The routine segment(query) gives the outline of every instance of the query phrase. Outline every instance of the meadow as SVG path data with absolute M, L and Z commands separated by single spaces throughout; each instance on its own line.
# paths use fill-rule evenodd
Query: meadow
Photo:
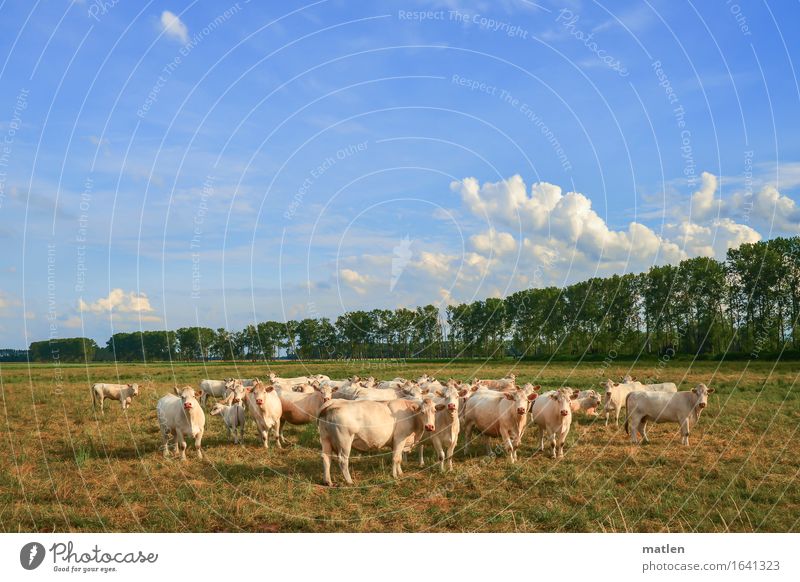
M 498 361 L 257 363 L 44 365 L 4 364 L 0 367 L 2 395 L 2 436 L 0 446 L 0 523 L 2 531 L 249 532 L 796 532 L 800 529 L 800 457 L 797 453 L 800 400 L 797 383 L 799 362 L 672 362 L 559 363 Z M 652 425 L 649 445 L 631 446 L 622 424 L 604 426 L 604 419 L 575 415 L 564 458 L 555 462 L 538 451 L 534 431 L 525 432 L 519 462 L 513 465 L 495 448 L 499 441 L 480 439 L 467 457 L 459 445 L 453 473 L 441 473 L 428 453 L 425 468 L 417 467 L 415 452 L 404 465 L 405 477 L 392 481 L 388 455 L 355 455 L 350 464 L 356 486 L 344 487 L 335 462 L 332 474 L 339 487 L 322 487 L 318 436 L 314 425 L 287 428 L 288 448 L 259 449 L 252 420 L 243 447 L 228 442 L 221 420 L 207 414 L 203 461 L 196 458 L 190 446 L 187 462 L 161 457 L 155 402 L 175 385 L 196 385 L 201 378 L 266 377 L 271 369 L 284 377 L 317 372 L 339 379 L 353 374 L 415 378 L 424 371 L 439 378 L 498 378 L 513 370 L 521 382 L 532 381 L 546 389 L 566 385 L 581 389 L 595 387 L 606 377 L 618 379 L 626 373 L 676 382 L 683 391 L 701 381 L 716 389 L 686 448 L 680 445 L 677 425 Z M 124 415 L 116 401 L 107 401 L 105 418 L 93 412 L 89 386 L 98 381 L 140 383 L 140 395 Z

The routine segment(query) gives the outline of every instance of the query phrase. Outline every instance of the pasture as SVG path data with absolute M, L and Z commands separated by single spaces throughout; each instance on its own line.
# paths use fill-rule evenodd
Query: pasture
M 800 362 L 694 362 L 667 362 L 658 376 L 688 390 L 701 381 L 716 389 L 686 447 L 681 446 L 677 424 L 651 426 L 649 445 L 631 447 L 623 427 L 577 414 L 567 441 L 565 458 L 556 461 L 540 454 L 532 429 L 524 434 L 519 463 L 511 465 L 493 440 L 479 439 L 466 458 L 459 442 L 454 472 L 441 474 L 428 446 L 425 468 L 417 468 L 415 450 L 404 464 L 405 477 L 396 482 L 391 479 L 389 454 L 355 455 L 350 465 L 356 485 L 346 487 L 334 462 L 335 488 L 322 487 L 318 436 L 314 425 L 286 428 L 289 448 L 259 448 L 252 420 L 248 421 L 245 446 L 229 445 L 221 419 L 206 414 L 205 459 L 197 460 L 190 445 L 187 462 L 162 457 L 154 403 L 174 385 L 196 384 L 202 378 L 267 376 L 270 369 L 285 377 L 310 372 L 342 378 L 351 374 L 415 378 L 425 371 L 439 378 L 498 378 L 513 370 L 520 382 L 533 381 L 545 390 L 563 385 L 597 389 L 600 379 L 631 373 L 642 378 L 654 375 L 658 362 L 580 363 L 511 362 L 393 363 L 358 362 L 280 363 L 142 364 L 44 365 L 4 364 L 0 369 L 2 396 L 2 438 L 0 442 L 0 525 L 3 531 L 230 532 L 563 532 L 800 532 L 800 457 L 797 453 L 800 401 L 797 384 Z M 107 401 L 105 418 L 93 413 L 89 386 L 98 381 L 140 383 L 140 395 L 124 415 L 117 401 Z

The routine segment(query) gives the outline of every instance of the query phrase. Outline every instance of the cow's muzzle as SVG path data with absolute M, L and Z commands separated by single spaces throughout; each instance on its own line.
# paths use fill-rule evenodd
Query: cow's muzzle
M 518 407 L 520 408 L 517 408 L 517 414 L 519 415 L 523 415 L 527 412 L 527 408 L 522 407 Z
M 188 410 L 192 408 L 192 403 L 188 402 L 187 402 L 183 404 L 184 408 Z
M 456 405 L 454 404 L 448 404 L 448 410 L 453 411 L 457 410 L 456 409 Z
M 328 396 L 324 397 L 323 398 L 323 402 L 327 402 L 331 400 L 331 397 L 326 397 Z
M 707 404 L 703 402 L 702 402 L 698 405 L 700 409 L 704 409 L 705 408 Z
M 569 412 L 568 410 L 560 410 L 561 416 L 567 416 Z
M 261 399 L 257 399 L 256 401 L 257 405 L 261 406 L 262 404 L 263 406 L 263 400 Z
M 432 432 L 435 430 L 435 426 L 432 424 L 426 424 L 425 426 L 425 430 L 431 432 Z

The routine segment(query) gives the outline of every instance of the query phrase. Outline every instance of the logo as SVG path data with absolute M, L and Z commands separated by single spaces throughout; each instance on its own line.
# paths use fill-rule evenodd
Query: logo
M 393 250 L 393 257 L 391 263 L 391 270 L 390 291 L 393 291 L 410 260 L 413 254 L 411 247 L 412 242 L 407 234 Z
M 29 542 L 23 546 L 20 552 L 20 562 L 23 568 L 27 570 L 33 570 L 40 566 L 45 557 L 45 549 L 43 545 L 37 542 Z

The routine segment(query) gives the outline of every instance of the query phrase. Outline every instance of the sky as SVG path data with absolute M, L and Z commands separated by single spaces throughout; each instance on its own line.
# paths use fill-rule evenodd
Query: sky
M 349 310 L 454 304 L 617 273 L 633 273 L 698 255 L 722 258 L 741 243 L 800 234 L 800 91 L 794 62 L 800 62 L 800 41 L 791 26 L 800 16 L 798 3 L 541 1 L 259 2 L 139 2 L 87 0 L 0 4 L 0 347 L 25 348 L 31 341 L 78 336 L 95 338 L 101 346 L 113 332 L 200 326 L 235 330 L 259 321 L 338 316 Z

